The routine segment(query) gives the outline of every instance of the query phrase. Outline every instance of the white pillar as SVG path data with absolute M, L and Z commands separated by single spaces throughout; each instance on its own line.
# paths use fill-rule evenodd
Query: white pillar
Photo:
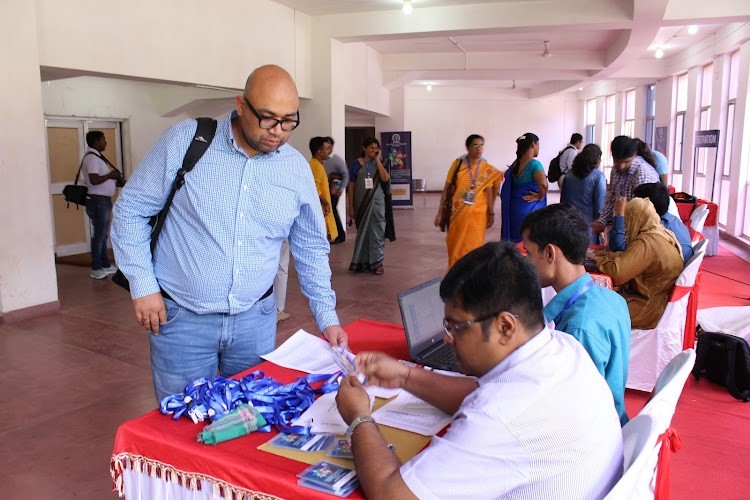
M 0 53 L 0 67 L 12 69 L 12 77 L 6 74 L 0 96 L 0 108 L 3 112 L 0 128 L 0 212 L 2 218 L 0 243 L 0 313 L 6 321 L 59 308 L 53 246 L 51 204 L 39 67 L 35 4 L 26 0 L 6 0 L 0 4 L 0 43 L 4 48 Z

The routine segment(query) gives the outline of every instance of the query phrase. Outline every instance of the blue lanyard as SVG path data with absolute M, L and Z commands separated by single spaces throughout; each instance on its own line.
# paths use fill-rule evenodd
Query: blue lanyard
M 593 280 L 588 282 L 584 285 L 568 299 L 563 308 L 554 319 L 555 327 L 556 328 L 563 314 L 572 306 L 575 301 L 593 286 L 596 284 Z
M 367 175 L 368 178 L 371 178 L 371 168 L 370 161 L 367 161 L 365 164 Z
M 479 170 L 481 163 L 481 159 L 477 160 L 477 165 L 472 175 L 471 163 L 470 159 L 467 159 L 467 168 L 470 178 L 470 189 L 474 189 Z

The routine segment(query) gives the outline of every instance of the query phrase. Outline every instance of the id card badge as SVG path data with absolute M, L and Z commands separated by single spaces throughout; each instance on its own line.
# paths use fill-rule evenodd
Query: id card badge
M 472 205 L 474 204 L 475 194 L 473 191 L 467 191 L 464 195 L 464 197 L 463 202 L 468 205 Z
M 365 188 L 368 189 L 373 189 L 373 179 L 369 177 L 368 176 L 365 180 Z

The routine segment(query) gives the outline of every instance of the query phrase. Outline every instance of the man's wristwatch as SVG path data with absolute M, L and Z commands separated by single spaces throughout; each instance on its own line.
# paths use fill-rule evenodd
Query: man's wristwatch
M 374 418 L 368 415 L 366 416 L 361 416 L 354 419 L 349 426 L 345 434 L 345 438 L 348 440 L 351 440 L 351 437 L 355 429 L 361 424 L 367 422 L 376 423 Z

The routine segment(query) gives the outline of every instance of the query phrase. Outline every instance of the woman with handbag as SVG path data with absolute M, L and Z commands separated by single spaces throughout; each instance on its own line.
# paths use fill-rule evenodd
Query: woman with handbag
M 464 255 L 483 245 L 486 231 L 494 222 L 494 203 L 498 187 L 504 175 L 487 162 L 482 156 L 485 138 L 472 133 L 466 140 L 467 154 L 455 160 L 449 169 L 434 224 L 443 231 L 447 231 L 446 240 L 449 262 L 449 268 Z
M 353 216 L 356 224 L 357 232 L 354 251 L 349 270 L 353 272 L 368 271 L 377 275 L 383 275 L 384 246 L 386 237 L 391 241 L 395 241 L 390 186 L 390 176 L 380 159 L 380 143 L 375 137 L 369 137 L 364 140 L 362 154 L 350 164 L 349 187 L 347 193 L 347 204 L 349 217 Z

